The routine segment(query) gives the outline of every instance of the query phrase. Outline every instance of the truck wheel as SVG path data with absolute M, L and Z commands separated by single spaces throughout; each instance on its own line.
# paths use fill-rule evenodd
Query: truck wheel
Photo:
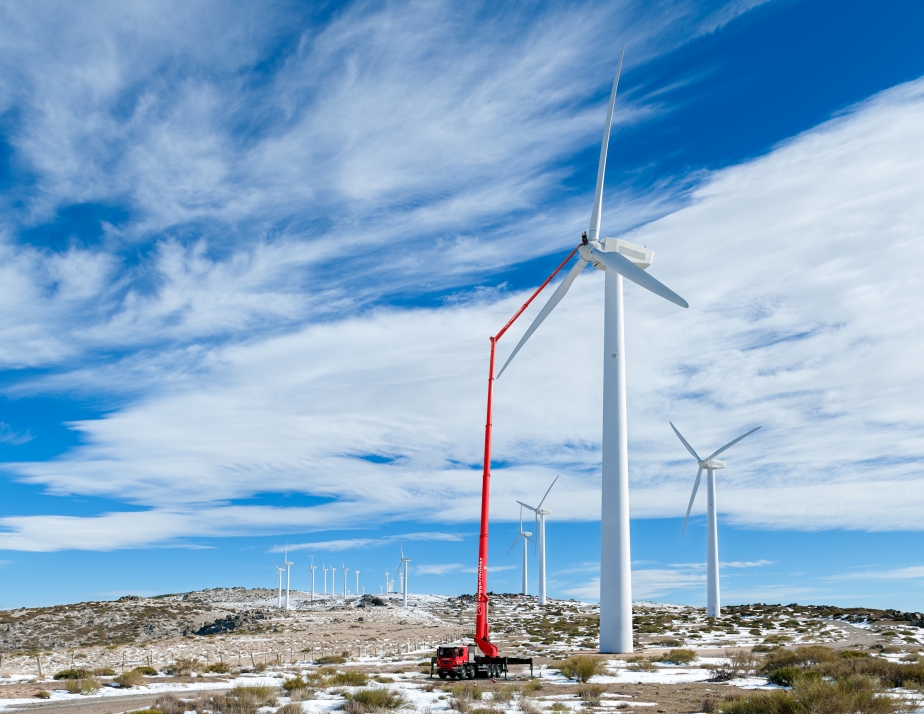
M 470 680 L 471 678 L 473 681 L 476 677 L 476 669 L 474 666 L 470 666 L 468 675 Z
M 446 671 L 439 671 L 439 678 L 441 679 L 445 679 L 447 675 Z

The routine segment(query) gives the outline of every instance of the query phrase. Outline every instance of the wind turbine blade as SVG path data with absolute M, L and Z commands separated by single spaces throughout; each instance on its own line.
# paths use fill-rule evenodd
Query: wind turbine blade
M 508 551 L 507 555 L 511 554 L 510 553 L 516 545 L 522 536 L 522 532 L 517 537 Z
M 579 258 L 577 263 L 570 270 L 522 337 L 498 373 L 495 379 L 499 379 L 514 357 L 530 337 L 562 299 L 569 289 L 576 278 L 587 265 L 587 261 Z
M 615 251 L 605 252 L 593 248 L 590 252 L 594 260 L 602 264 L 608 270 L 612 270 L 629 280 L 683 308 L 688 308 L 689 304 L 681 297 L 668 288 L 655 278 L 637 266 L 627 258 Z
M 522 527 L 523 521 L 523 513 L 522 515 L 523 507 L 521 503 L 520 516 L 520 523 L 519 530 L 522 535 L 523 529 L 523 525 Z
M 590 241 L 599 240 L 599 232 L 601 220 L 604 178 L 608 148 L 608 143 L 611 131 L 611 126 L 615 102 L 625 49 L 623 48 L 612 87 L 601 147 L 594 201 L 588 236 Z
M 555 484 L 560 476 L 561 475 L 557 475 L 537 507 L 536 510 L 541 509 L 542 505 L 547 497 L 552 488 Z
M 682 443 L 688 451 L 698 462 L 702 461 L 698 455 L 689 443 L 685 439 L 680 433 L 678 429 L 670 421 L 669 423 L 671 427 Z
M 758 426 L 744 434 L 735 439 L 719 449 L 706 459 L 706 461 L 716 457 L 732 446 L 745 438 L 756 431 L 762 427 Z
M 538 509 L 534 508 L 520 501 L 516 501 L 517 503 L 526 508 L 530 510 L 535 511 Z
M 703 468 L 699 467 L 687 511 L 682 531 L 681 538 L 683 537 L 689 516 L 697 491 L 700 481 Z
M 534 533 L 539 533 L 539 517 L 537 511 L 535 515 L 534 528 Z M 538 537 L 534 543 L 534 555 L 538 555 Z

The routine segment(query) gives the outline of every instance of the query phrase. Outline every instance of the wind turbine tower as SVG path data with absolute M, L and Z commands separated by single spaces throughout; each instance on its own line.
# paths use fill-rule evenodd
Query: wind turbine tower
M 543 498 L 535 508 L 517 500 L 521 507 L 534 511 L 538 536 L 539 566 L 538 604 L 541 606 L 546 604 L 546 554 L 545 517 L 551 514 L 552 510 L 543 508 L 543 504 L 552 488 L 560 476 L 556 476 Z
M 276 566 L 276 578 L 278 587 L 277 596 L 277 608 L 282 609 L 282 574 L 285 568 L 281 566 Z
M 522 346 L 561 300 L 583 269 L 589 264 L 605 272 L 604 319 L 602 465 L 600 605 L 600 652 L 605 653 L 628 653 L 633 651 L 629 504 L 623 282 L 626 278 L 681 307 L 687 308 L 689 303 L 644 271 L 652 263 L 653 251 L 617 238 L 601 238 L 603 188 L 609 137 L 622 62 L 621 56 L 612 87 L 602 141 L 593 206 L 589 226 L 578 249 L 580 257 L 527 330 L 499 373 L 498 379 Z
M 532 539 L 529 537 L 533 534 L 523 530 L 523 524 L 522 515 L 523 505 L 521 503 L 519 533 L 508 552 L 508 556 L 521 538 L 523 539 L 523 552 L 522 575 L 522 595 L 528 595 L 528 544 Z
M 689 453 L 696 459 L 699 468 L 696 476 L 681 535 L 683 537 L 689 516 L 700 482 L 703 469 L 707 470 L 707 617 L 718 617 L 721 615 L 717 526 L 715 471 L 725 468 L 726 463 L 716 458 L 719 455 L 760 428 L 759 426 L 738 437 L 716 451 L 705 459 L 701 459 L 675 426 L 669 423 L 673 430 Z
M 359 589 L 359 578 L 360 572 L 359 570 L 355 570 L 355 577 L 356 583 L 355 594 L 358 598 L 360 594 Z
M 328 568 L 327 566 L 322 564 L 323 568 L 324 578 L 324 593 L 325 597 L 328 593 L 327 592 L 327 578 Z
M 311 584 L 310 601 L 314 603 L 315 589 L 315 571 L 318 567 L 313 564 L 313 557 L 309 568 L 311 575 Z
M 285 603 L 285 610 L 288 611 L 290 610 L 290 574 L 291 566 L 295 563 L 288 561 L 287 556 L 287 548 L 286 550 L 285 561 L 283 565 L 286 567 L 286 580 Z
M 401 558 L 399 566 L 399 572 L 402 577 L 402 606 L 407 608 L 408 592 L 408 563 L 412 560 L 404 556 L 403 551 L 403 545 L 401 545 Z M 403 565 L 403 572 L 400 571 Z
M 343 596 L 344 602 L 346 601 L 348 592 L 347 587 L 347 576 L 349 569 L 344 564 L 342 568 L 344 572 L 343 579 Z

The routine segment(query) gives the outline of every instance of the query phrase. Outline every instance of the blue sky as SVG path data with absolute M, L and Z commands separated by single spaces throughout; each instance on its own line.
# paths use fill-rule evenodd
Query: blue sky
M 764 428 L 728 453 L 729 468 L 718 478 L 724 601 L 816 602 L 920 609 L 924 571 L 922 528 L 922 288 L 924 55 L 918 35 L 924 16 L 920 3 L 728 2 L 456 4 L 434 2 L 254 5 L 219 3 L 11 3 L 0 10 L 0 310 L 1 607 L 229 585 L 270 585 L 280 549 L 292 544 L 296 586 L 305 586 L 307 562 L 346 562 L 374 592 L 404 543 L 418 590 L 453 593 L 473 591 L 487 340 L 572 247 L 587 226 L 606 99 L 619 52 L 627 47 L 607 174 L 603 229 L 656 250 L 651 272 L 691 302 L 682 312 L 629 288 L 627 333 L 635 596 L 698 604 L 704 600 L 702 496 L 685 539 L 678 538 L 695 469 L 667 425 L 672 419 L 697 449 L 714 448 L 754 425 Z M 588 270 L 498 384 L 490 584 L 499 591 L 517 588 L 516 499 L 536 499 L 558 473 L 549 526 L 550 593 L 593 600 L 597 589 L 602 282 Z M 504 360 L 535 310 L 499 346 Z

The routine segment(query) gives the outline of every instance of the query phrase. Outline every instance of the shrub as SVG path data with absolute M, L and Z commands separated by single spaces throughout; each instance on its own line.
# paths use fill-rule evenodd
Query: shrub
M 192 708 L 172 693 L 166 693 L 156 698 L 153 705 L 153 709 L 163 712 L 163 714 L 182 714 Z
M 51 693 L 48 691 L 43 689 L 39 689 L 35 694 L 36 697 L 42 699 L 48 699 L 51 697 Z
M 521 699 L 519 702 L 519 706 L 523 714 L 542 714 L 541 710 L 531 701 L 527 699 Z
M 131 671 L 123 673 L 117 677 L 114 680 L 120 687 L 129 688 L 143 684 L 144 680 L 144 675 L 136 670 L 131 670 Z
M 796 679 L 792 691 L 777 690 L 772 692 L 750 692 L 745 695 L 719 704 L 717 710 L 723 714 L 799 714 L 805 712 L 813 712 L 831 714 L 895 714 L 907 707 L 907 703 L 876 688 L 872 680 L 862 677 L 831 681 L 820 678 L 809 678 L 801 677 Z
M 346 695 L 347 701 L 343 708 L 348 714 L 362 714 L 384 710 L 391 710 L 400 708 L 407 702 L 400 692 L 386 688 L 365 688 Z
M 532 696 L 544 688 L 542 684 L 538 679 L 531 679 L 524 683 L 519 689 L 521 696 L 526 697 Z
M 586 682 L 593 676 L 604 672 L 604 665 L 602 661 L 596 658 L 585 655 L 575 656 L 563 661 L 559 666 L 559 671 L 568 678 L 582 682 Z
M 294 690 L 308 688 L 309 684 L 304 680 L 300 674 L 293 677 L 288 678 L 283 681 L 282 686 L 286 692 L 290 692 Z
M 380 683 L 392 683 L 395 681 L 394 678 L 381 675 L 376 675 L 372 677 L 373 681 Z
M 838 656 L 836 652 L 830 648 L 818 645 L 813 645 L 790 649 L 777 648 L 768 653 L 764 659 L 762 670 L 768 672 L 787 666 L 796 666 L 805 668 L 829 661 L 836 660 Z
M 599 705 L 602 694 L 605 690 L 604 686 L 597 684 L 586 683 L 581 685 L 577 689 L 577 695 L 584 701 L 586 706 L 595 706 Z
M 159 673 L 155 668 L 145 665 L 136 667 L 131 671 L 138 672 L 145 676 L 157 676 Z
M 228 664 L 221 662 L 218 662 L 210 664 L 205 670 L 205 671 L 209 673 L 225 674 L 230 672 L 231 668 Z
M 150 709 L 137 710 L 127 713 L 130 714 L 164 714 L 160 710 L 154 709 L 148 708 Z
M 695 651 L 688 649 L 672 649 L 671 651 L 660 658 L 660 661 L 679 665 L 688 664 L 694 660 L 697 656 Z
M 234 698 L 242 700 L 251 700 L 257 703 L 258 707 L 263 706 L 274 706 L 276 701 L 277 690 L 273 687 L 262 685 L 254 686 L 237 686 L 230 690 L 229 695 Z
M 817 672 L 809 670 L 805 670 L 795 667 L 783 667 L 768 674 L 768 678 L 769 682 L 778 686 L 792 687 L 798 679 L 806 677 L 813 677 L 817 678 L 820 676 Z
M 654 663 L 647 658 L 638 656 L 629 658 L 626 660 L 628 664 L 628 670 L 635 672 L 651 672 L 657 669 Z
M 483 693 L 481 688 L 471 683 L 467 683 L 463 684 L 455 684 L 450 687 L 448 691 L 452 694 L 455 699 L 471 702 L 477 700 L 481 699 Z
M 743 651 L 726 651 L 726 659 L 716 666 L 711 668 L 712 676 L 712 681 L 726 681 L 751 676 L 756 672 L 757 666 L 757 660 L 751 652 Z
M 677 648 L 682 647 L 684 643 L 680 640 L 672 638 L 667 638 L 652 642 L 651 644 L 657 646 L 662 647 L 666 647 Z
M 92 675 L 96 677 L 101 676 L 108 677 L 112 677 L 116 676 L 116 672 L 112 668 L 106 667 L 98 668 L 93 670 Z
M 180 658 L 164 669 L 166 673 L 177 676 L 187 676 L 195 671 L 200 671 L 202 667 L 201 663 L 197 659 L 191 658 Z
M 363 686 L 367 684 L 369 679 L 368 675 L 362 672 L 354 671 L 338 672 L 331 677 L 331 684 L 339 686 Z
M 66 669 L 55 674 L 53 678 L 55 680 L 71 680 L 86 679 L 91 677 L 91 672 L 85 669 Z
M 276 714 L 304 714 L 304 710 L 300 704 L 294 703 L 289 703 L 277 710 Z
M 95 679 L 91 677 L 76 679 L 67 679 L 67 690 L 71 693 L 87 695 L 96 692 L 100 687 L 100 683 Z
M 289 696 L 293 702 L 299 702 L 314 699 L 316 695 L 316 690 L 312 688 L 300 688 L 289 691 Z
M 322 665 L 331 665 L 342 664 L 346 663 L 347 659 L 346 657 L 339 655 L 329 655 L 320 657 L 316 660 L 317 664 Z
M 513 699 L 515 691 L 512 687 L 506 686 L 498 686 L 491 690 L 492 692 L 492 702 L 509 703 Z

